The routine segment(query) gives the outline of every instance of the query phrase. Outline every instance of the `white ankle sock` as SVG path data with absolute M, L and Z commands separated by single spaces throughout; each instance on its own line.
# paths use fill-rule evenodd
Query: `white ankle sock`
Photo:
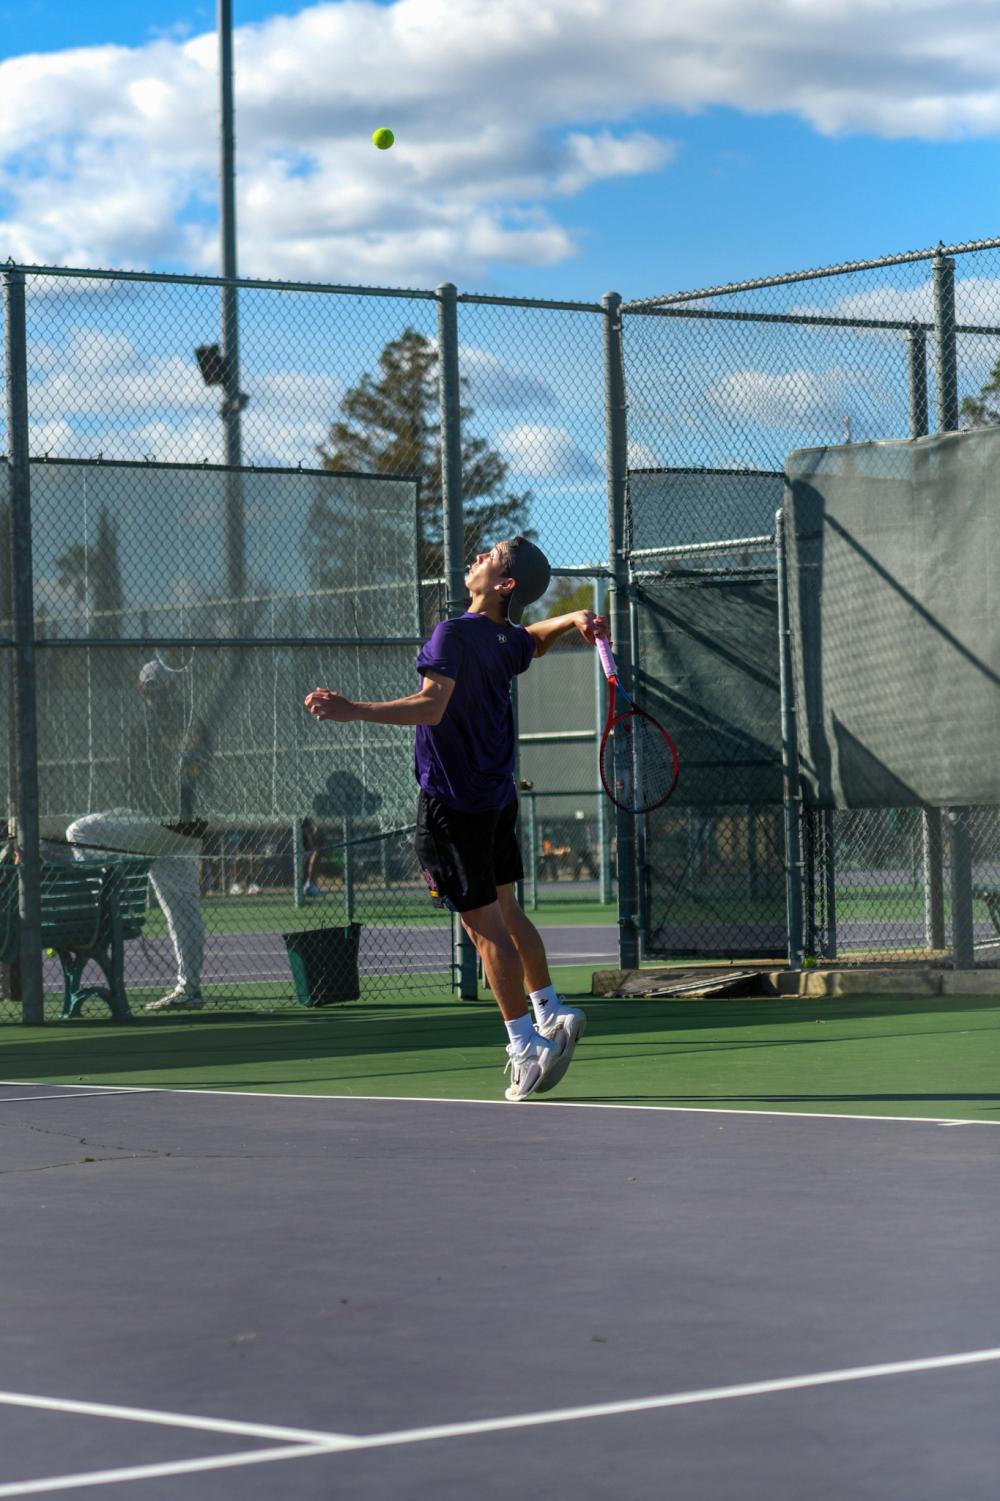
M 535 1016 L 536 1025 L 541 1029 L 547 1017 L 558 1009 L 559 998 L 554 986 L 550 985 L 540 990 L 531 992 L 530 997 Z
M 518 1051 L 522 1051 L 531 1042 L 534 1032 L 534 1027 L 531 1015 L 527 1013 L 511 1021 L 506 1021 L 505 1024 L 510 1042 L 516 1046 Z

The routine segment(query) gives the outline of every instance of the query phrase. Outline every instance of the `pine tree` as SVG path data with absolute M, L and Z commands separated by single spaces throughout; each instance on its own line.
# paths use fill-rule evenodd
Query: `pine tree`
M 444 573 L 440 436 L 438 402 L 438 354 L 434 343 L 410 327 L 381 351 L 377 375 L 365 374 L 342 398 L 339 417 L 331 425 L 326 444 L 318 447 L 325 469 L 416 476 L 420 477 L 420 566 L 423 579 L 440 577 Z M 531 493 L 513 494 L 504 489 L 509 466 L 484 438 L 464 436 L 462 446 L 462 481 L 465 524 L 463 542 L 465 559 L 500 539 L 527 531 Z M 473 410 L 465 405 L 460 410 L 463 433 L 467 433 Z
M 102 505 L 99 513 L 94 552 L 96 562 L 93 595 L 93 605 L 96 633 L 107 638 L 119 638 L 121 634 L 121 621 L 124 608 L 124 592 L 122 583 L 118 537 L 118 522 L 111 519 L 106 507 Z
M 106 507 L 102 505 L 99 514 L 95 541 L 91 549 L 82 543 L 73 544 L 56 559 L 59 584 L 85 612 L 89 628 L 87 634 L 116 638 L 120 636 L 124 596 L 119 555 L 117 523 L 111 519 Z
M 968 427 L 979 427 L 1000 425 L 1000 408 L 996 404 L 1000 394 L 1000 358 L 994 363 L 989 379 L 983 386 L 977 396 L 966 396 L 961 402 L 961 413 Z

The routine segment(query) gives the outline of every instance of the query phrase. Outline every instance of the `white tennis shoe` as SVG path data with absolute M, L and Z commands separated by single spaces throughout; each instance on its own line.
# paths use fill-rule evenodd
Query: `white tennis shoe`
M 586 1028 L 587 1017 L 582 1009 L 566 1005 L 563 997 L 559 997 L 558 1006 L 554 1008 L 548 1006 L 545 1026 L 539 1029 L 542 1036 L 556 1042 L 561 1036 L 564 1040 L 559 1057 L 536 1088 L 536 1093 L 545 1093 L 555 1087 L 563 1078 L 571 1063 L 576 1045 Z
M 204 1006 L 204 999 L 200 992 L 194 991 L 187 991 L 179 986 L 158 999 L 152 1000 L 145 1005 L 144 1010 L 148 1012 L 179 1010 L 201 1010 Z
M 508 1061 L 506 1067 L 510 1071 L 511 1081 L 505 1092 L 505 1097 L 508 1101 L 517 1102 L 528 1098 L 537 1092 L 559 1062 L 565 1045 L 565 1039 L 563 1033 L 552 1039 L 542 1036 L 535 1028 L 530 1042 L 522 1050 L 512 1043 L 507 1046 Z

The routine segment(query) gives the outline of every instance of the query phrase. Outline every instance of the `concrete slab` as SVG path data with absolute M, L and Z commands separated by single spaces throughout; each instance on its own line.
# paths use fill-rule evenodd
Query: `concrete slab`
M 631 970 L 600 970 L 592 973 L 591 994 L 597 996 L 642 996 L 670 993 L 682 988 L 686 994 L 699 995 L 699 981 L 704 980 L 705 993 L 720 994 L 720 987 L 730 982 L 740 985 L 749 980 L 749 988 L 738 993 L 752 994 L 769 993 L 759 989 L 757 985 L 766 985 L 774 960 L 735 960 L 729 961 L 713 961 L 665 966 L 648 966 Z
M 942 972 L 942 994 L 955 996 L 1000 995 L 1000 969 L 984 969 L 971 971 L 946 970 Z
M 799 997 L 836 997 L 856 995 L 965 996 L 1000 996 L 1000 969 L 957 970 L 929 968 L 878 967 L 788 970 L 758 969 L 734 962 L 731 971 L 720 965 L 656 967 L 646 969 L 597 971 L 592 974 L 591 995 L 613 997 L 636 997 L 660 995 L 683 988 L 684 994 L 696 997 L 729 993 L 750 996 Z M 726 986 L 729 972 L 733 988 Z

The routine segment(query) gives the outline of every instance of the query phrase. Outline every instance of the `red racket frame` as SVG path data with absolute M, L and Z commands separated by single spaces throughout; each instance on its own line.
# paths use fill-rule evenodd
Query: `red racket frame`
M 663 726 L 644 710 L 634 704 L 625 690 L 619 684 L 616 665 L 608 643 L 602 639 L 596 642 L 609 685 L 608 712 L 600 746 L 599 765 L 601 780 L 605 791 L 615 806 L 630 814 L 645 813 L 663 805 L 675 790 L 679 776 L 680 764 L 676 746 Z M 647 806 L 635 807 L 620 801 L 605 768 L 605 760 L 608 743 L 615 727 L 630 716 L 647 721 L 662 737 L 672 757 L 673 774 L 669 787 L 661 797 Z M 628 706 L 623 713 L 616 713 L 616 702 L 619 694 Z

